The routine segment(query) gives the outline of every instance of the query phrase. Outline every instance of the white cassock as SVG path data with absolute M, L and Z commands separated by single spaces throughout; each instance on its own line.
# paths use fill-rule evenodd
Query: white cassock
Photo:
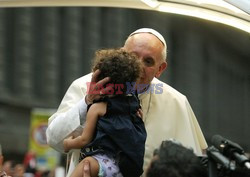
M 202 150 L 207 148 L 207 144 L 196 118 L 186 97 L 175 89 L 155 78 L 151 83 L 151 89 L 155 89 L 151 92 L 138 95 L 141 102 L 143 113 L 143 117 L 147 133 L 147 138 L 145 148 L 144 169 L 147 167 L 152 157 L 154 150 L 159 147 L 162 141 L 172 138 L 181 142 L 184 146 L 192 148 L 197 155 L 202 155 Z M 92 74 L 88 74 L 76 80 L 71 84 L 64 97 L 56 113 L 49 118 L 49 124 L 46 132 L 48 144 L 53 148 L 63 153 L 63 147 L 62 143 L 64 139 L 70 135 L 74 134 L 75 136 L 81 134 L 84 125 L 87 107 L 85 102 L 85 98 L 87 90 L 87 82 L 90 82 Z M 79 162 L 79 150 L 73 150 L 71 158 L 70 165 L 67 176 L 71 174 L 75 167 Z

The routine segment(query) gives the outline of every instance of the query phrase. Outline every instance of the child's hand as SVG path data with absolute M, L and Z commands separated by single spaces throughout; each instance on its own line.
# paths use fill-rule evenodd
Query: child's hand
M 63 143 L 64 151 L 65 152 L 67 153 L 70 149 L 69 146 L 70 142 L 73 138 L 73 136 L 71 136 L 65 139 L 64 139 Z
M 141 118 L 143 121 L 143 113 L 142 109 L 138 109 L 136 115 L 137 113 L 137 116 Z

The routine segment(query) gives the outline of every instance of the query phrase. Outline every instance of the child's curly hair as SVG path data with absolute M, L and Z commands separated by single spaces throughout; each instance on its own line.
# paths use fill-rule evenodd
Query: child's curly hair
M 124 88 L 122 89 L 123 93 L 126 92 L 126 83 L 129 82 L 130 84 L 137 81 L 141 75 L 142 69 L 142 68 L 141 64 L 136 55 L 125 51 L 126 50 L 120 49 L 107 49 L 105 50 L 97 50 L 95 54 L 93 67 L 92 69 L 94 73 L 98 68 L 101 72 L 98 76 L 97 81 L 101 80 L 106 77 L 110 77 L 110 82 L 108 83 L 117 84 L 123 84 Z

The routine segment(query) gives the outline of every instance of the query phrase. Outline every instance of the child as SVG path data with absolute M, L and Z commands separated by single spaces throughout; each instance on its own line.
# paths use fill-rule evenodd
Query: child
M 95 62 L 94 64 L 93 71 L 100 70 L 101 72 L 98 77 L 98 81 L 106 77 L 110 77 L 110 82 L 101 88 L 112 86 L 113 90 L 100 99 L 96 101 L 89 107 L 86 118 L 85 126 L 81 135 L 73 139 L 72 137 L 64 140 L 64 149 L 66 152 L 72 149 L 81 148 L 81 161 L 71 175 L 73 177 L 83 176 L 82 168 L 85 160 L 90 161 L 90 171 L 92 177 L 100 176 L 125 177 L 138 177 L 142 174 L 143 170 L 142 170 L 146 136 L 146 132 L 143 121 L 137 114 L 140 107 L 138 98 L 135 92 L 127 90 L 127 86 L 130 86 L 139 79 L 142 70 L 140 64 L 139 60 L 136 56 L 121 49 L 112 49 L 108 50 L 103 50 L 96 52 Z

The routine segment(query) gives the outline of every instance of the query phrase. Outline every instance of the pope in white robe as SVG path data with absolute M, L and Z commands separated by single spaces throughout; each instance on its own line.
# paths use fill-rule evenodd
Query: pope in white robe
M 163 50 L 157 46 L 164 44 L 163 45 L 166 50 L 166 44 L 164 38 L 157 32 L 151 29 L 140 29 L 130 35 L 128 39 L 133 41 L 126 41 L 124 48 L 140 56 L 147 56 L 142 58 L 142 62 L 145 62 L 145 77 L 150 84 L 149 90 L 145 93 L 139 94 L 143 113 L 143 118 L 147 133 L 147 138 L 145 146 L 144 171 L 149 164 L 149 163 L 153 155 L 153 151 L 160 146 L 161 142 L 172 138 L 180 142 L 185 146 L 193 149 L 197 155 L 202 155 L 202 150 L 207 149 L 207 144 L 201 130 L 198 122 L 186 97 L 182 94 L 167 84 L 157 79 L 167 66 L 157 61 L 157 55 L 153 55 L 158 49 Z M 87 95 L 87 85 L 91 80 L 91 73 L 74 81 L 68 89 L 56 113 L 49 118 L 48 128 L 46 132 L 48 144 L 53 148 L 60 152 L 64 152 L 63 147 L 63 140 L 69 136 L 72 135 L 76 136 L 81 134 L 84 125 L 87 108 L 85 96 Z M 79 162 L 79 150 L 73 150 L 67 176 L 69 176 Z M 144 35 L 144 38 L 137 39 L 140 35 Z M 147 47 L 144 46 L 151 44 L 153 46 Z M 158 40 L 159 42 L 154 43 L 153 40 Z M 147 64 L 152 60 L 152 65 Z M 147 41 L 144 44 L 141 40 Z M 152 74 L 151 79 L 149 74 Z M 149 55 L 152 58 L 148 58 Z

